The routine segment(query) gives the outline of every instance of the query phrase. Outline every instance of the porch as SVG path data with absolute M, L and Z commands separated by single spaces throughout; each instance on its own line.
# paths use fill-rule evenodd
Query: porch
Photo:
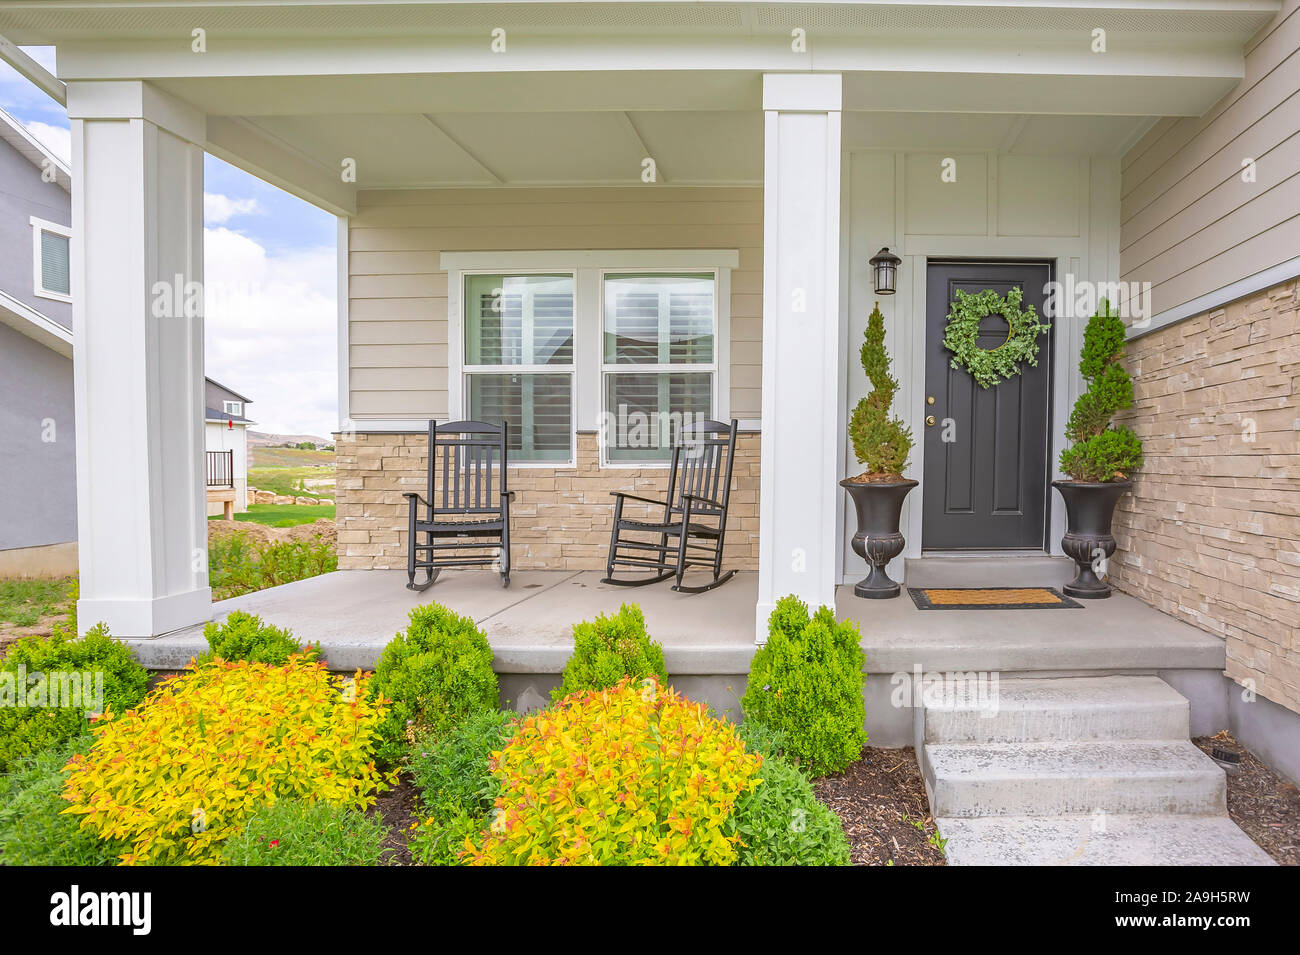
M 331 669 L 372 668 L 383 648 L 405 624 L 410 608 L 435 600 L 477 621 L 494 649 L 504 705 L 527 707 L 557 684 L 572 647 L 571 626 L 635 600 L 645 613 L 649 634 L 663 645 L 668 671 L 678 689 L 736 718 L 755 644 L 752 620 L 759 584 L 757 573 L 743 572 L 725 586 L 704 596 L 677 595 L 666 584 L 632 591 L 600 583 L 598 571 L 519 571 L 505 589 L 495 574 L 478 571 L 445 571 L 433 588 L 421 595 L 406 591 L 404 570 L 340 571 L 214 603 L 214 621 L 241 609 L 290 630 L 300 641 L 318 643 Z M 875 746 L 912 746 L 914 709 L 890 700 L 899 682 L 917 672 L 987 671 L 1000 677 L 1127 674 L 1158 674 L 1191 700 L 1193 733 L 1223 724 L 1223 641 L 1120 593 L 1070 610 L 919 611 L 907 595 L 891 601 L 866 601 L 853 596 L 851 585 L 836 590 L 836 615 L 857 621 L 867 659 L 867 727 Z M 160 637 L 126 639 L 139 659 L 154 670 L 178 669 L 207 647 L 199 624 Z
M 933 261 L 1008 259 L 1050 263 L 1053 277 L 1099 285 L 1119 278 L 1120 159 L 1161 117 L 1200 116 L 1243 78 L 1242 45 L 1272 14 L 1268 8 L 1221 15 L 1191 1 L 1117 17 L 1102 4 L 1064 16 L 1056 9 L 947 8 L 938 28 L 932 4 L 792 4 L 756 19 L 736 7 L 610 5 L 595 19 L 588 4 L 519 5 L 496 19 L 464 5 L 359 5 L 324 24 L 307 9 L 215 13 L 204 27 L 223 40 L 201 56 L 168 48 L 180 19 L 122 22 L 112 43 L 86 36 L 67 10 L 0 16 L 0 30 L 16 42 L 56 43 L 72 126 L 77 218 L 72 255 L 76 319 L 81 618 L 138 641 L 196 626 L 213 612 L 203 553 L 203 318 L 152 301 L 154 286 L 203 282 L 203 152 L 214 154 L 339 216 L 339 449 L 355 448 L 355 474 L 340 477 L 340 559 L 382 565 L 401 545 L 400 499 L 414 455 L 390 437 L 420 435 L 428 418 L 454 419 L 474 398 L 465 368 L 464 275 L 562 272 L 574 277 L 573 362 L 490 369 L 491 373 L 569 375 L 558 468 L 534 470 L 538 564 L 556 567 L 554 548 L 571 547 L 572 573 L 600 563 L 598 515 L 572 511 L 574 469 L 622 481 L 628 472 L 602 466 L 594 429 L 609 394 L 601 377 L 600 276 L 629 271 L 713 271 L 716 285 L 708 365 L 710 417 L 739 419 L 755 456 L 747 581 L 680 611 L 702 648 L 733 632 L 751 647 L 775 601 L 789 592 L 821 605 L 864 569 L 847 547 L 849 519 L 837 481 L 855 468 L 844 438 L 846 412 L 867 389 L 853 357 L 875 297 L 866 258 L 886 244 L 902 256 L 898 294 L 881 303 L 899 379 L 898 410 L 918 438 L 912 471 L 927 478 L 902 519 L 911 559 L 933 549 L 923 499 L 945 489 L 929 472 L 942 440 L 926 419 L 951 417 L 925 381 L 936 351 L 926 273 Z M 1046 379 L 1031 405 L 1046 412 L 1018 487 L 1035 496 L 998 507 L 1027 514 L 1033 551 L 1056 553 L 1063 519 L 1046 491 L 1073 397 L 1082 320 L 1067 316 L 1044 349 Z M 1158 626 L 1139 626 L 1120 602 L 1054 615 L 1038 639 L 1059 649 L 1064 618 L 1101 617 L 1079 640 L 1092 649 L 1112 638 L 1150 643 Z M 404 595 L 371 602 L 353 592 L 349 606 L 396 616 L 374 632 L 395 631 Z M 523 613 L 520 606 L 483 607 L 490 632 Z M 881 621 L 917 613 L 899 601 L 873 619 L 873 633 L 899 635 Z M 996 444 L 971 431 L 964 446 L 1006 450 L 1021 433 Z M 319 596 L 351 620 L 345 587 Z M 522 606 L 569 593 L 557 584 Z M 555 617 L 559 636 L 580 613 Z M 943 626 L 965 630 L 971 614 Z

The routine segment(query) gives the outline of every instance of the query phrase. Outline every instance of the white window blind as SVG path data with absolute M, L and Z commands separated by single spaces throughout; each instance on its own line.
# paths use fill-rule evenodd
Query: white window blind
M 574 280 L 571 274 L 535 275 L 475 274 L 464 277 L 466 407 L 470 418 L 492 422 L 504 420 L 508 423 L 512 462 L 570 461 L 573 456 L 574 316 Z

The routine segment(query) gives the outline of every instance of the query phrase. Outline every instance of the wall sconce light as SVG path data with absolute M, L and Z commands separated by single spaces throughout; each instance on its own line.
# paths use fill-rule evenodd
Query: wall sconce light
M 898 266 L 901 262 L 901 258 L 889 252 L 888 246 L 883 248 L 868 261 L 873 270 L 875 293 L 883 295 L 891 295 L 896 293 L 896 279 Z

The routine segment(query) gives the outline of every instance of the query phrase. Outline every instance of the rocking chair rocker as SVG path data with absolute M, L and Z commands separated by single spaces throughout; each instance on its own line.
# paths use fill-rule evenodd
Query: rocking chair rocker
M 506 489 L 508 458 L 508 422 L 497 425 L 469 419 L 440 425 L 430 419 L 427 482 L 425 496 L 411 491 L 403 495 L 409 503 L 407 589 L 421 592 L 433 584 L 444 566 L 499 566 L 503 588 L 510 584 L 510 531 L 509 506 L 515 493 Z M 425 579 L 416 584 L 416 573 L 423 569 Z M 489 553 L 499 548 L 499 557 Z M 494 470 L 498 476 L 494 491 Z M 435 480 L 440 469 L 441 482 Z
M 738 421 L 733 419 L 729 425 L 711 419 L 683 428 L 673 449 L 666 500 L 659 500 L 619 491 L 611 492 L 616 500 L 607 565 L 607 576 L 601 582 L 622 586 L 644 586 L 675 578 L 672 590 L 693 595 L 711 590 L 730 580 L 736 571 L 722 572 L 721 567 Z M 662 520 L 638 520 L 623 517 L 624 503 L 629 500 L 664 509 Z M 710 567 L 713 580 L 701 586 L 689 586 L 682 582 L 687 569 L 694 566 Z M 651 576 L 636 578 L 615 578 L 615 567 L 651 571 Z

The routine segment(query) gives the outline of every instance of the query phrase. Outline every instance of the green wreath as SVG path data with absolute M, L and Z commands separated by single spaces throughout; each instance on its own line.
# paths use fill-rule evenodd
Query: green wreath
M 954 354 L 950 366 L 967 370 L 979 385 L 986 389 L 1020 373 L 1021 361 L 1036 367 L 1039 348 L 1038 338 L 1051 328 L 1046 324 L 1040 324 L 1032 304 L 1021 308 L 1023 294 L 1020 288 L 1013 288 L 1004 299 L 989 288 L 973 294 L 957 290 L 947 318 L 943 345 Z M 1008 338 L 995 349 L 985 349 L 976 344 L 981 320 L 991 314 L 1000 315 L 1009 325 Z

